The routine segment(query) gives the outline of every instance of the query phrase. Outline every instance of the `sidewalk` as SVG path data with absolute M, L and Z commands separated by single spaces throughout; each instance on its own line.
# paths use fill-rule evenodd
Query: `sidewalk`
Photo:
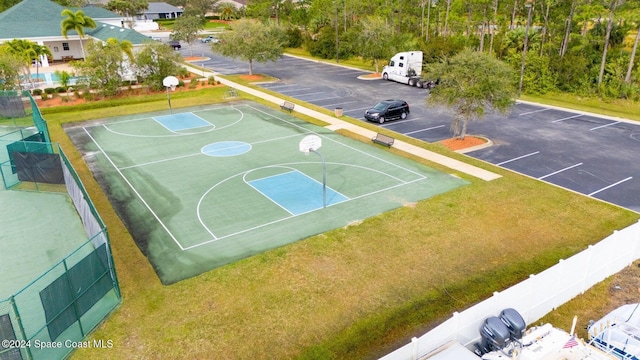
M 452 169 L 481 179 L 489 182 L 502 176 L 494 173 L 477 167 L 413 145 L 396 139 L 392 147 L 442 165 Z M 302 105 L 296 104 L 294 111 L 307 115 L 330 124 L 326 128 L 335 131 L 339 129 L 344 129 L 368 138 L 373 138 L 377 132 L 360 127 L 356 125 L 305 107 Z M 186 65 L 187 69 L 196 74 L 202 74 L 206 77 L 213 76 L 223 84 L 241 91 L 263 99 L 278 105 L 282 104 L 284 100 L 275 96 L 242 85 L 223 78 L 221 74 L 194 68 Z

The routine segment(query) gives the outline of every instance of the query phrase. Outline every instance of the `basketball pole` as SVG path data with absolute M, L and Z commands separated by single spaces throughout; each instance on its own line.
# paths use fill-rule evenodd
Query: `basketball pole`
M 170 114 L 172 114 L 172 110 L 170 96 L 170 87 L 168 86 L 166 87 L 167 91 L 168 104 L 169 106 Z
M 326 166 L 325 161 L 322 155 L 317 151 L 310 147 L 309 151 L 318 154 L 320 157 L 322 162 L 323 176 L 323 208 L 326 208 Z

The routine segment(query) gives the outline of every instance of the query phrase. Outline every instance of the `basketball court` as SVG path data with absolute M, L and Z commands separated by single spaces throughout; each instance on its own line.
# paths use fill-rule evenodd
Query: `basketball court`
M 105 119 L 68 126 L 66 130 L 80 151 L 140 248 L 150 261 L 164 284 L 170 284 L 241 259 L 374 216 L 384 212 L 446 192 L 467 184 L 464 180 L 395 155 L 379 146 L 350 139 L 323 128 L 299 120 L 289 114 L 251 102 L 237 102 L 230 106 L 205 106 Z

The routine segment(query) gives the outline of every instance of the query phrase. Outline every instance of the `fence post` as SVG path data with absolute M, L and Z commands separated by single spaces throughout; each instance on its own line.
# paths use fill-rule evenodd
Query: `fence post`
M 17 321 L 19 332 L 20 330 L 21 338 L 24 340 L 29 340 L 25 332 L 17 306 L 15 302 L 15 297 L 12 295 L 9 299 L 14 315 L 15 313 L 16 319 L 16 323 Z M 31 346 L 27 346 L 26 348 L 27 356 L 28 359 L 33 359 L 33 357 L 30 350 Z
M 411 360 L 416 360 L 419 358 L 418 353 L 418 338 L 416 337 L 412 337 L 411 341 L 412 349 L 412 356 Z

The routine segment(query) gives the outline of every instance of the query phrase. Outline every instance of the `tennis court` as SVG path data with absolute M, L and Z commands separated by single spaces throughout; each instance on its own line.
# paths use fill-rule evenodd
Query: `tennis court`
M 97 120 L 70 126 L 65 129 L 81 152 L 121 218 L 125 223 L 142 252 L 146 255 L 164 284 L 170 284 L 244 258 L 377 215 L 383 212 L 437 195 L 467 184 L 464 180 L 397 156 L 378 146 L 353 140 L 323 128 L 301 121 L 290 115 L 252 102 L 243 102 L 221 106 L 205 106 Z M 322 141 L 317 151 L 306 155 L 299 150 L 301 139 L 313 134 Z

